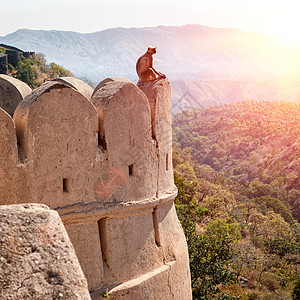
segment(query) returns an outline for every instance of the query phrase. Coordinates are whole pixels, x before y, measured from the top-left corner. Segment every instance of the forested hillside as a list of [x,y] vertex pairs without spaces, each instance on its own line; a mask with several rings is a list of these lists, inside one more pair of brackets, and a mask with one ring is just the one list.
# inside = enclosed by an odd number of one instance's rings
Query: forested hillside
[[[217,106],[194,112],[184,112],[175,116],[173,123],[174,143],[174,164],[175,182],[179,190],[176,202],[178,214],[186,234],[189,247],[194,299],[211,299],[213,294],[220,299],[229,299],[239,296],[243,299],[299,299],[296,282],[300,271],[300,227],[299,223],[300,217],[300,104],[285,102],[248,101],[240,103]],[[229,291],[232,296],[225,295]]]
[[[16,78],[22,81],[32,88],[32,90],[36,88],[46,81],[59,77],[70,76],[74,76],[71,72],[63,67],[53,62],[47,64],[45,58],[44,54],[38,53],[40,54],[34,54],[27,58],[21,55],[21,59],[18,63],[16,67],[15,67],[8,63],[8,75]],[[89,84],[91,82],[87,81]]]

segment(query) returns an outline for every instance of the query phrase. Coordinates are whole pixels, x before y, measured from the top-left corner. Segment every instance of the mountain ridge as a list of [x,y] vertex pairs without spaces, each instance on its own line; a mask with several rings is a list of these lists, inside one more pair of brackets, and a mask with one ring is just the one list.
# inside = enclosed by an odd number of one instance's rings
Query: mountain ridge
[[[26,50],[45,53],[48,60],[57,62],[76,74],[92,77],[111,76],[127,74],[130,78],[136,78],[134,65],[137,58],[146,51],[149,44],[155,44],[158,48],[158,54],[155,59],[158,66],[168,73],[170,78],[201,79],[209,74],[216,79],[226,78],[229,72],[228,67],[245,56],[245,50],[248,59],[249,55],[248,45],[250,41],[256,45],[262,43],[264,39],[270,39],[270,36],[244,32],[238,29],[230,28],[215,28],[196,24],[179,26],[165,26],[134,28],[126,28],[122,27],[107,29],[91,33],[80,33],[72,31],[19,29],[15,32],[0,38],[0,42],[15,45]],[[243,47],[238,58],[235,52],[238,47]],[[228,49],[228,44],[235,45],[232,49]],[[119,67],[116,58],[121,60]],[[124,70],[126,66],[130,66],[129,70]],[[231,55],[236,56],[233,61]],[[218,70],[220,67],[225,70]]]
[[[128,28],[121,27],[107,29],[90,33],[80,33],[72,31],[19,29],[15,32],[0,38],[0,42],[16,46],[22,49],[45,54],[48,62],[55,62],[70,70],[74,75],[80,78],[86,78],[97,84],[105,78],[115,76],[126,77],[135,82],[138,80],[135,70],[135,65],[139,56],[144,53],[149,45],[157,46],[158,52],[154,59],[155,68],[166,74],[171,82],[174,98],[179,99],[188,92],[192,95],[196,95],[205,106],[219,103],[220,98],[227,102],[248,100],[257,94],[255,83],[252,84],[251,91],[245,92],[241,89],[245,80],[258,83],[263,80],[268,82],[268,90],[278,89],[276,82],[284,82],[293,78],[300,78],[300,53],[285,48],[277,44],[273,36],[248,32],[233,28],[217,28],[195,24],[179,26],[164,26],[160,25],[156,27]],[[236,88],[234,95],[221,90],[216,81],[227,80],[232,81],[232,89],[240,82],[240,94]],[[300,93],[297,84],[284,94],[284,100],[296,98],[296,102],[300,101]],[[207,92],[199,94],[199,84],[194,83],[199,80]],[[190,81],[189,88],[182,89],[184,84],[180,80]],[[281,100],[275,95],[270,100]],[[264,96],[265,91],[259,94],[260,99]]]

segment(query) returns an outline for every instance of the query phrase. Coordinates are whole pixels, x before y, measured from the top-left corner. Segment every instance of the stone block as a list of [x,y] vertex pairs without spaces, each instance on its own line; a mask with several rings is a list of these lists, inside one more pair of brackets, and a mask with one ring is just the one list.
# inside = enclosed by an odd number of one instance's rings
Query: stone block
[[50,210],[46,205],[30,204],[18,205],[0,206],[0,299],[12,300],[53,299],[71,299],[86,300],[90,299],[86,280],[81,269],[73,247],[57,212]]
[[10,116],[13,116],[13,114],[17,106],[26,96],[30,94],[32,90],[31,89],[28,85],[21,81],[17,79],[7,75],[4,75],[0,74],[0,107],[4,109]]

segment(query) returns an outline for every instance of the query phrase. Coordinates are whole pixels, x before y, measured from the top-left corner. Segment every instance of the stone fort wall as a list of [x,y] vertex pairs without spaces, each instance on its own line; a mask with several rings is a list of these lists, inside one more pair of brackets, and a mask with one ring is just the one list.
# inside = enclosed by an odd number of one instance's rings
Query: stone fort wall
[[[88,282],[92,299],[102,299],[101,293],[108,288],[111,299],[191,299],[190,277],[186,241],[175,211],[173,202],[177,193],[173,180],[171,126],[171,94],[169,81],[163,80],[136,85],[124,78],[110,78],[101,82],[93,92],[87,91],[77,80],[63,79],[46,83],[26,96],[18,105],[12,117],[0,107],[0,205],[24,203],[42,203],[57,211],[64,223]],[[81,93],[85,89],[85,96]]]
[[8,72],[8,56],[6,54],[2,53],[0,53],[0,74],[7,74]]
[[2,58],[0,55],[0,74],[6,74],[7,76],[8,68],[8,64],[12,64],[15,67],[17,67],[18,63],[21,59],[21,55],[22,55],[26,58],[28,58],[36,53],[32,52],[24,51],[12,46],[0,43],[0,48],[6,49],[5,50],[5,54],[2,55]]

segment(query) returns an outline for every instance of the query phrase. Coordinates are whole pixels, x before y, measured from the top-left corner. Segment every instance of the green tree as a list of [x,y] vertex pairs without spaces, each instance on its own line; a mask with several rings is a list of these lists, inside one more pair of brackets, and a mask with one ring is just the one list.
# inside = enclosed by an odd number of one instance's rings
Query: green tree
[[273,212],[274,211],[269,211],[266,215],[262,223],[258,226],[257,231],[257,235],[261,235],[262,236],[266,239],[279,238],[290,240],[292,236],[292,232],[290,226],[280,215]]
[[214,298],[223,299],[234,299],[226,294],[222,293],[220,287],[227,284],[231,284],[235,282],[235,274],[229,270],[229,264],[234,255],[234,252],[231,245],[239,236],[239,230],[237,224],[227,224],[225,220],[218,219],[210,223],[205,229],[206,230],[204,234],[200,234],[196,232],[196,225],[197,213],[191,213],[191,206],[184,204],[176,204],[177,213],[185,233],[189,250],[191,277],[193,294],[193,299],[210,299]]
[[299,300],[300,298],[300,276],[298,276],[298,278],[295,283],[295,285],[292,292],[292,296],[293,300]]
[[231,260],[234,256],[234,252],[231,245],[237,237],[238,233],[235,225],[228,224],[223,220],[217,220],[210,223],[206,228],[206,232],[203,234],[198,234],[194,232],[193,237],[190,241],[189,246],[190,263],[192,282],[193,295],[194,299],[208,299],[212,298],[225,299],[232,299],[227,295],[223,294],[220,288],[222,286],[233,284],[235,281],[235,277],[234,273],[230,271],[229,266]]
[[42,53],[36,53],[38,54],[34,54],[32,58],[34,62],[34,64],[38,66],[40,71],[46,73],[47,71],[46,55]]
[[233,195],[229,192],[225,190],[222,190],[217,193],[204,199],[203,204],[203,206],[207,209],[208,213],[211,218],[228,218],[229,214],[229,213],[233,208],[236,203],[236,202]]
[[16,78],[17,78],[29,85],[32,88],[36,88],[37,86],[36,80],[37,76],[36,73],[32,67],[32,64],[30,60],[23,57],[22,57],[17,66]]
[[268,196],[262,196],[264,197],[255,198],[254,200],[263,213],[266,213],[268,210],[272,210],[276,213],[281,215],[285,220],[287,222],[290,224],[293,224],[295,220],[294,219],[290,210],[286,207],[282,201],[274,197]]
[[196,193],[195,188],[193,182],[189,181],[186,181],[183,177],[179,176],[177,172],[175,170],[174,172],[174,180],[176,187],[177,185],[178,193],[176,200],[177,198],[177,203],[186,204],[190,203],[191,201],[195,199],[195,195]]
[[60,77],[73,76],[73,75],[70,71],[59,65],[53,62],[49,64],[49,74],[51,79],[57,78]]
[[281,238],[275,238],[273,239],[269,239],[265,241],[265,245],[268,252],[273,254],[277,254],[278,256],[282,258],[284,256],[289,253],[294,254],[300,254],[300,244],[293,240],[291,241],[290,242],[285,239]]
[[8,65],[8,69],[10,72],[14,70],[15,70],[15,68],[10,62]]
[[247,270],[256,270],[260,273],[259,277],[261,277],[261,274],[269,268],[267,262],[267,258],[262,250],[254,246],[252,242],[248,239],[243,239],[234,243],[234,249],[236,254],[232,260],[232,266],[237,278],[241,275],[247,275]]

